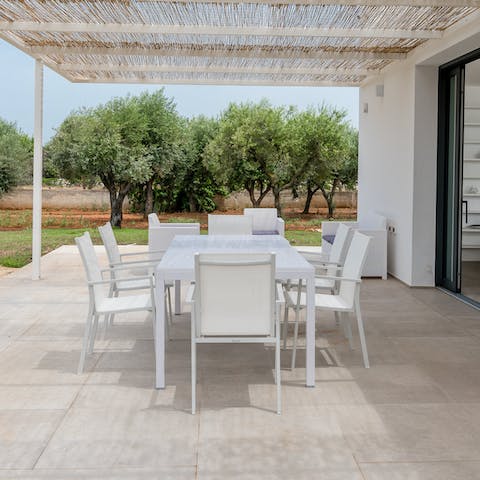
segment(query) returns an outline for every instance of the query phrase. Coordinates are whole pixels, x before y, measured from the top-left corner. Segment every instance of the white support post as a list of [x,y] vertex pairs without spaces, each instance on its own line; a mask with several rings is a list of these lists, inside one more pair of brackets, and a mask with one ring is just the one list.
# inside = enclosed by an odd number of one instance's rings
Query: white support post
[[41,239],[42,221],[42,187],[43,165],[43,139],[42,141],[43,129],[43,63],[39,60],[35,60],[35,88],[34,111],[34,148],[33,171],[33,203],[32,226],[32,280],[40,280]]

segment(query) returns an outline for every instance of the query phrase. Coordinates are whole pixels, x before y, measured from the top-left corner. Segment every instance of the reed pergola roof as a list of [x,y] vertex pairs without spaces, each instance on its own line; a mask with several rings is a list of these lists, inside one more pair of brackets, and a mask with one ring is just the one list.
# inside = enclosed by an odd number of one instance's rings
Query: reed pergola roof
[[280,85],[334,85],[359,86],[368,76],[377,74],[392,62],[401,60],[411,51],[429,40],[442,37],[447,30],[479,16],[480,0],[243,0],[91,0],[0,0],[0,37],[37,59],[72,82]]

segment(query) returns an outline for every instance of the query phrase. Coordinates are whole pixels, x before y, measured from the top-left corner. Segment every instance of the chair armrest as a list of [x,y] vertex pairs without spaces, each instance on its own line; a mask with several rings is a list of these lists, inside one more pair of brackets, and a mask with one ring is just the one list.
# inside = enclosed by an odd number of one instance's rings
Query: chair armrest
[[110,264],[111,268],[116,269],[122,266],[151,266],[151,264],[155,264],[160,262],[161,259],[152,259],[148,260],[147,259],[143,260],[130,261],[122,262],[118,262],[112,263]]
[[[131,266],[121,263],[119,264],[112,264],[112,266],[100,270],[101,273],[108,272],[110,273],[120,271],[130,271],[132,270]],[[144,266],[148,266],[150,265],[146,265]]]
[[131,281],[144,280],[148,279],[149,280],[152,287],[153,287],[153,276],[148,275],[150,276],[130,277],[123,277],[120,279],[111,279],[99,281],[89,281],[86,283],[90,286],[97,285],[105,284],[103,285],[127,281]]
[[279,235],[284,236],[285,236],[285,223],[282,217],[277,217],[276,222],[276,230],[277,230]]
[[282,284],[280,283],[276,283],[276,303],[279,304],[284,304],[285,302],[285,298]]
[[185,302],[189,304],[193,304],[194,302],[194,296],[195,288],[195,284],[190,284],[188,288],[185,300]]
[[146,252],[132,252],[124,253],[120,254],[120,257],[134,256],[143,255],[148,255],[148,250],[144,251]]
[[350,282],[361,283],[362,281],[361,279],[344,277],[342,276],[319,275],[318,275],[317,275],[314,277],[329,280],[342,281],[346,281]]

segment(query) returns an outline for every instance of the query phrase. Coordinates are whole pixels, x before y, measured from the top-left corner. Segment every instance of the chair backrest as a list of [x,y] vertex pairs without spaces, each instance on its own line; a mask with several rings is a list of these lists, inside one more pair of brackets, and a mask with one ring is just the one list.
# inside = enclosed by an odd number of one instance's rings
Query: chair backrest
[[277,208],[244,208],[244,215],[252,217],[253,224],[252,225],[253,231],[273,231],[277,230]]
[[[371,239],[366,235],[355,231],[345,259],[342,276],[349,278],[360,279],[361,277],[368,251],[368,247]],[[344,281],[340,281],[339,294],[349,306],[353,306],[355,295],[355,290],[357,286],[354,282]]]
[[201,253],[195,255],[195,319],[197,336],[273,336],[275,332],[275,254],[269,253]]
[[155,213],[150,213],[148,216],[148,223],[149,227],[156,226],[160,225],[160,221],[157,214]]
[[[98,260],[89,232],[85,232],[81,237],[76,237],[75,241],[80,253],[83,264],[86,272],[87,280],[93,282],[103,280],[100,267]],[[93,288],[94,300],[97,305],[106,295],[104,286],[100,285],[94,285]]]
[[98,227],[99,232],[103,242],[108,258],[110,264],[117,263],[121,263],[121,257],[118,245],[110,222],[107,222],[105,225]]
[[329,261],[334,262],[339,264],[343,264],[346,255],[348,244],[349,235],[352,229],[344,224],[340,223],[337,229],[335,234],[335,238],[330,251],[329,257]]
[[167,250],[171,242],[176,235],[200,235],[200,223],[161,223],[157,226],[149,227],[148,234],[148,243],[150,251],[163,251]]
[[253,218],[241,215],[216,215],[208,214],[208,235],[252,235],[252,219]]

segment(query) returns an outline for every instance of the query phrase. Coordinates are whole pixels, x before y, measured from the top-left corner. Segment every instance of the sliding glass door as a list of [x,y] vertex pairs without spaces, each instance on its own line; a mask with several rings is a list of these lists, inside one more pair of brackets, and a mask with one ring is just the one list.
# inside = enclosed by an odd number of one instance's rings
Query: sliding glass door
[[437,240],[436,263],[436,284],[456,293],[461,292],[461,233],[463,145],[464,85],[464,65],[440,70],[439,99],[438,180],[437,189]]

